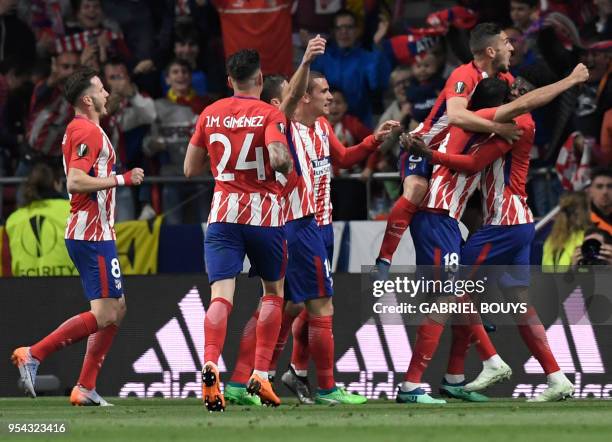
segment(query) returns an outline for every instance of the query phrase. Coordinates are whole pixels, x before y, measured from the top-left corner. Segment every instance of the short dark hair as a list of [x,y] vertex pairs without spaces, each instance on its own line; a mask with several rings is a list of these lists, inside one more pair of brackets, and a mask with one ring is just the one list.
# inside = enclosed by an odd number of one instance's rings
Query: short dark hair
[[540,2],[540,0],[509,0],[512,2],[520,3],[525,4],[531,8],[534,8],[539,6]]
[[308,84],[306,92],[309,93],[311,92],[314,85],[314,80],[320,79],[321,78],[325,79],[326,78],[324,74],[318,71],[315,71],[311,70],[309,74],[308,83]]
[[240,83],[245,81],[252,77],[255,72],[260,69],[260,57],[257,51],[253,49],[243,49],[229,56],[227,60],[226,67],[229,76],[234,80]]
[[592,169],[591,174],[591,182],[595,180],[595,178],[602,176],[608,178],[612,178],[612,168],[608,167],[597,167]]
[[200,46],[200,37],[198,31],[196,27],[190,23],[184,23],[176,26],[175,31],[175,35],[174,42],[185,43],[194,43]]
[[355,13],[348,9],[340,9],[333,15],[333,19],[332,22],[334,27],[336,26],[336,22],[339,17],[341,17],[348,16],[352,18],[354,23],[356,24],[357,22],[357,17]]
[[477,25],[471,32],[469,42],[470,51],[474,54],[481,53],[491,44],[491,40],[499,35],[502,31],[501,27],[498,24],[489,22],[485,22]]
[[537,62],[537,63],[526,65],[520,68],[516,76],[523,78],[537,88],[543,87],[556,81],[556,76],[545,63]]
[[97,71],[89,67],[81,67],[69,76],[66,80],[64,87],[64,96],[69,103],[74,106],[83,94],[91,85],[91,79],[99,75]]
[[269,75],[264,78],[263,88],[260,99],[266,103],[270,103],[272,99],[276,98],[280,100],[282,97],[282,93],[281,86],[283,82],[287,81],[285,76],[277,74]]
[[189,74],[190,73],[192,72],[192,68],[190,64],[185,60],[177,58],[174,58],[167,64],[165,69],[164,70],[164,76],[167,76],[170,70],[171,66],[176,65],[183,67],[188,70]]
[[470,110],[475,111],[481,109],[497,107],[503,104],[510,91],[510,88],[507,82],[495,77],[490,77],[484,79],[478,83],[470,100]]

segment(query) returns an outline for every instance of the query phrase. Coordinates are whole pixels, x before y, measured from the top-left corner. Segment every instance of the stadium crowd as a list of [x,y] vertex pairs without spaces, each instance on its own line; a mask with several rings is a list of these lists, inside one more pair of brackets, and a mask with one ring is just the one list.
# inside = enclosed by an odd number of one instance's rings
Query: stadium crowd
[[[101,123],[116,149],[122,171],[141,166],[148,176],[182,176],[183,158],[198,115],[209,104],[232,93],[226,84],[225,57],[240,48],[253,47],[261,54],[263,73],[290,76],[300,61],[308,39],[319,33],[331,41],[324,55],[317,59],[311,69],[324,73],[334,91],[329,119],[339,139],[346,145],[360,143],[381,120],[396,119],[412,129],[426,118],[452,69],[471,58],[468,43],[469,30],[482,21],[500,22],[514,47],[510,68],[513,74],[536,69],[544,85],[564,77],[579,62],[585,62],[591,74],[587,84],[570,89],[544,108],[533,112],[537,128],[530,169],[529,203],[535,215],[542,217],[558,204],[560,194],[582,190],[590,182],[593,167],[601,196],[593,198],[591,219],[612,234],[612,84],[609,80],[612,64],[612,0],[511,0],[495,2],[480,0],[436,1],[366,0],[237,2],[229,0],[26,0],[0,0],[0,177],[28,177],[36,163],[44,162],[54,169],[61,168],[61,139],[73,112],[61,93],[63,81],[81,64],[98,70],[110,94],[108,115]],[[118,220],[147,219],[168,212],[164,222],[179,224],[205,221],[212,196],[212,178],[210,183],[146,184],[138,188],[121,188],[117,197]],[[400,150],[397,138],[389,140],[363,163],[348,170],[334,168],[335,177],[358,172],[362,180],[338,180],[332,195],[336,219],[382,218],[401,191],[397,180],[373,182],[370,214],[365,209],[365,181],[376,172],[396,172]],[[23,190],[7,184],[0,187],[0,222],[4,222],[12,211],[29,203]],[[468,211],[466,216],[479,217]]]

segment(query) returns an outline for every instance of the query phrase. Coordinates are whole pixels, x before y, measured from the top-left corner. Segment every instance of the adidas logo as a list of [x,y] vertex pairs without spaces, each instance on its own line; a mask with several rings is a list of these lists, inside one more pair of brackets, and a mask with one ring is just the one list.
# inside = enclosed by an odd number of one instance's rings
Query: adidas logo
[[[132,395],[142,398],[148,398],[158,396],[165,398],[185,398],[193,394],[201,399],[201,379],[200,374],[202,366],[204,343],[204,329],[203,324],[205,313],[198,289],[193,287],[178,304],[181,313],[180,317],[174,317],[155,333],[160,352],[154,347],[150,348],[131,365],[136,374],[161,374],[162,380],[158,382],[153,382],[148,385],[142,382],[128,382],[120,389],[119,397],[127,397]],[[218,368],[220,372],[227,372],[223,359],[219,358]],[[184,382],[183,372],[192,375],[193,381]]]
[[[546,331],[547,338],[552,352],[555,356],[561,370],[566,374],[574,374],[575,398],[610,398],[612,394],[612,384],[588,384],[581,388],[582,374],[604,374],[605,370],[593,327],[588,315],[582,291],[578,286],[564,302],[563,307],[565,318],[558,318]],[[518,384],[513,393],[513,397],[525,396],[529,398],[537,395],[545,389],[547,385]],[[530,357],[524,365],[525,374],[542,374],[543,370],[538,362],[534,357]],[[569,346],[568,336],[571,340],[573,347]]]
[[[358,380],[344,384],[348,391],[358,393],[370,399],[378,399],[383,394],[389,399],[395,399],[397,388],[395,381],[395,373],[405,374],[412,356],[411,347],[401,314],[385,314],[383,323],[379,326],[374,316],[357,330],[355,337],[357,345],[348,349],[336,362],[337,373],[358,374]],[[395,294],[385,294],[385,305],[398,305]],[[386,373],[386,379],[377,382],[378,377],[375,373]],[[423,384],[422,387],[427,393],[431,393],[431,388],[429,384]],[[388,360],[384,349],[388,350]],[[382,338],[387,345],[383,346]],[[342,385],[341,381],[336,383]]]

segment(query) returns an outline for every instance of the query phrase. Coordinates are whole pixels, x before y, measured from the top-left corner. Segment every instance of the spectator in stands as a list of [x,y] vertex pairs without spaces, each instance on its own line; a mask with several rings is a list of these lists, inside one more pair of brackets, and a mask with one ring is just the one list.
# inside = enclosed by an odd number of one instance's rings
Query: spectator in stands
[[[156,116],[155,105],[153,99],[140,93],[137,87],[131,80],[125,63],[118,59],[113,59],[106,63],[103,70],[105,84],[107,84],[110,95],[107,100],[107,116],[102,120],[102,125],[110,139],[117,153],[117,174],[138,167],[147,170],[142,149],[143,140]],[[149,184],[136,187],[121,187],[117,189],[117,221],[134,219],[136,213],[140,213],[139,219],[151,219],[156,215],[151,205],[151,189]],[[135,212],[134,196],[137,202]]]
[[390,76],[390,84],[392,88],[394,99],[384,112],[379,119],[379,124],[390,119],[397,121],[402,121],[410,111],[410,107],[406,101],[406,90],[410,83],[411,74],[411,70],[409,66],[400,65],[393,70]]
[[368,51],[357,45],[357,41],[359,33],[355,16],[351,11],[342,10],[335,14],[333,32],[334,42],[327,46],[325,53],[314,61],[311,70],[323,72],[331,86],[338,88],[344,92],[348,102],[348,111],[359,118],[369,127],[373,126],[372,113],[372,95],[381,92],[387,85],[391,68],[388,60],[379,49]]
[[[342,91],[338,89],[332,88],[331,91],[333,98],[330,104],[328,119],[334,129],[335,134],[343,145],[351,146],[359,143],[373,131],[366,126],[356,117],[347,113],[348,106],[344,95]],[[361,164],[356,165],[349,170],[334,168],[334,175],[338,176],[347,173],[355,173],[362,172],[364,178],[370,176],[376,166],[376,151],[370,155],[366,161]]]
[[29,24],[35,35],[37,50],[39,57],[48,58],[55,53],[56,39],[64,36],[65,30],[63,16],[68,14],[70,7],[70,2],[59,0],[30,0],[29,11]]
[[612,169],[607,168],[594,169],[591,175],[591,184],[588,191],[591,201],[591,221],[599,228],[606,231],[612,235]]
[[533,25],[537,18],[539,8],[540,0],[510,0],[510,17],[515,28],[524,33]]
[[542,263],[545,271],[553,271],[557,272],[566,270],[571,263],[576,248],[582,244],[584,239],[584,233],[591,224],[588,198],[584,192],[569,192],[561,196],[559,203],[559,212],[556,216],[552,229],[544,244]]
[[125,42],[119,24],[104,17],[100,0],[71,0],[76,21],[66,23],[66,37],[56,40],[57,52],[68,51],[79,51],[83,48],[81,54],[81,63],[98,70],[110,57],[120,57],[129,62],[132,58],[130,50]]
[[[32,84],[28,81],[30,72],[24,63],[20,61],[15,61],[0,67],[0,177],[13,176],[14,164],[18,157],[19,147],[24,142],[27,110],[32,92]],[[3,201],[4,187],[0,184],[0,225],[3,220]]]
[[[176,27],[175,31],[174,48],[174,57],[188,62],[191,68],[192,87],[199,96],[207,96],[207,78],[202,65],[202,60],[200,56],[200,40],[196,28],[189,24],[184,24]],[[162,78],[162,89],[164,94],[168,92],[169,86],[165,79],[166,78]]]
[[[156,155],[160,162],[160,175],[165,176],[182,176],[184,159],[189,141],[200,113],[208,103],[207,98],[198,96],[191,86],[191,67],[186,61],[176,59],[169,63],[166,72],[166,80],[170,86],[166,97],[155,100],[156,118],[152,125],[150,135],[145,138],[143,147],[146,154],[150,156]],[[212,197],[212,187],[210,183],[200,185],[182,183],[177,185],[169,184],[164,186],[162,196],[165,215],[165,222],[172,224],[179,224],[189,222],[205,222]],[[189,203],[182,207],[185,202]]]
[[118,24],[124,35],[124,38],[130,52],[136,60],[143,60],[151,57],[154,49],[155,39],[154,23],[152,12],[152,2],[145,0],[104,0],[103,5],[104,15],[114,22]]
[[19,59],[25,61],[34,62],[36,55],[36,47],[34,34],[27,24],[18,18],[15,11],[16,4],[16,0],[0,0],[0,66],[10,60],[14,60]]
[[589,80],[581,88],[574,114],[573,121],[574,129],[585,137],[593,139],[595,144],[599,146],[599,140],[604,113],[612,107],[612,81],[610,81],[612,73],[612,44],[608,42],[596,42],[591,44],[583,60],[589,69]]
[[423,122],[429,114],[441,90],[444,88],[445,80],[439,73],[439,66],[436,56],[430,52],[426,52],[416,59],[411,68],[411,78],[405,92],[406,96],[406,101],[410,107],[409,114],[413,122],[409,128],[414,128],[419,123]]
[[73,52],[64,52],[51,58],[51,71],[48,77],[37,84],[32,95],[29,116],[27,121],[26,138],[15,176],[28,176],[34,162],[45,161],[58,168],[62,168],[62,159],[61,142],[67,125],[73,117],[74,113],[70,105],[63,96],[63,83],[79,66],[79,56]]
[[23,194],[24,198],[22,207],[10,215],[7,220],[6,229],[10,253],[12,276],[68,276],[77,274],[69,257],[63,239],[66,223],[70,210],[70,205],[63,193],[62,174],[58,169],[54,170],[46,164],[38,163],[33,168],[24,186]]
[[503,30],[507,35],[514,49],[512,52],[510,59],[510,71],[514,76],[518,76],[518,71],[525,66],[533,64],[536,60],[536,56],[534,50],[529,47],[525,37],[519,29],[514,27],[508,27]]
[[596,11],[596,16],[589,22],[584,25],[581,31],[582,36],[587,39],[595,38],[599,39],[608,40],[612,40],[612,0],[592,0]]

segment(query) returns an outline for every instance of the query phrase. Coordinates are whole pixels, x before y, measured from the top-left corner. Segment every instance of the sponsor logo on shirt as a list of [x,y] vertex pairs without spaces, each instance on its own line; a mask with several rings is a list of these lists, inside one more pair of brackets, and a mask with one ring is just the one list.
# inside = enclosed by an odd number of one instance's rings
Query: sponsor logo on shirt
[[312,160],[312,163],[314,171],[314,176],[316,177],[324,175],[331,172],[331,165],[329,157],[323,157],[325,158],[316,159]]

